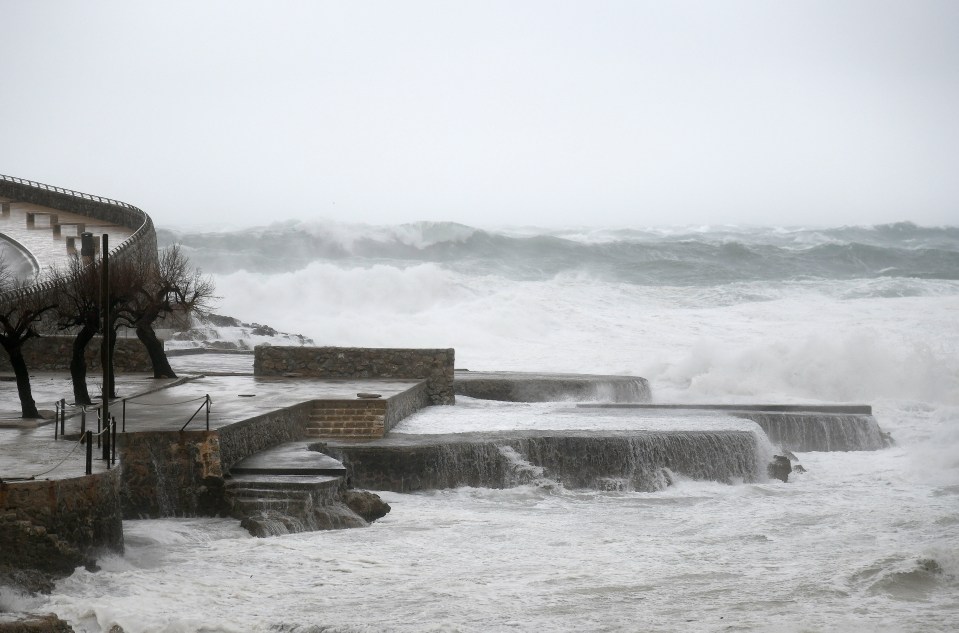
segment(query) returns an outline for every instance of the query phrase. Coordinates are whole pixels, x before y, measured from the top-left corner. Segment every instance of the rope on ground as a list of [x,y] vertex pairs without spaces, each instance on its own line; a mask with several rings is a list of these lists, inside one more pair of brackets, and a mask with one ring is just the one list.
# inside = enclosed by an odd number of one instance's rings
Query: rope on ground
[[82,443],[84,439],[84,435],[81,435],[68,454],[59,462],[51,468],[45,471],[30,477],[26,480],[32,480],[38,478],[51,472],[59,467],[74,453],[78,446]]

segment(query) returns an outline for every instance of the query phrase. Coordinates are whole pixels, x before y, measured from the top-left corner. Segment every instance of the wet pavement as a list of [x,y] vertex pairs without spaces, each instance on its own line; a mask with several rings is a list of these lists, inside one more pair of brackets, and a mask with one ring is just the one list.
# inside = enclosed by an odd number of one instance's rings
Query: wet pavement
[[285,443],[252,455],[230,467],[230,475],[275,475],[279,476],[302,475],[342,475],[346,472],[343,464],[337,460],[322,453],[310,449],[310,446],[316,444],[317,439]]
[[[307,378],[257,377],[250,374],[212,375],[184,374],[178,379],[153,379],[151,374],[126,374],[117,377],[117,391],[121,399],[111,402],[111,415],[123,429],[125,400],[125,431],[178,431],[194,415],[186,430],[203,430],[207,426],[206,397],[210,398],[209,429],[216,429],[265,413],[313,399],[354,399],[359,392],[373,392],[388,398],[419,384],[419,380],[323,380]],[[0,479],[34,477],[54,479],[81,476],[85,469],[85,449],[72,439],[54,439],[55,430],[53,420],[56,402],[61,398],[73,400],[69,372],[38,372],[33,375],[31,383],[36,404],[52,419],[40,421],[24,421],[19,418],[19,402],[15,383],[8,374],[0,382]],[[66,437],[76,437],[81,427],[80,408],[67,404]],[[97,415],[94,409],[87,414],[88,427],[96,431]],[[94,469],[97,473],[105,465],[94,457]],[[91,396],[98,394],[97,384],[90,380]],[[43,472],[58,464],[57,468],[49,473]]]

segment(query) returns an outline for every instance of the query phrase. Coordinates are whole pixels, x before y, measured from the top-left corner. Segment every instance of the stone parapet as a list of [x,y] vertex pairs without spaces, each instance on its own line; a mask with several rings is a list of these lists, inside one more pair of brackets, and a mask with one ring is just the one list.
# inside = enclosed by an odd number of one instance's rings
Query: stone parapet
[[292,375],[336,379],[424,379],[427,383],[426,389],[431,405],[454,405],[454,349],[419,349],[269,346],[263,345],[255,348],[254,375],[271,376]]
[[[22,349],[27,366],[33,371],[69,371],[74,337],[68,336],[44,336],[30,339],[23,345]],[[116,341],[114,356],[114,369],[118,372],[149,372],[153,370],[147,350],[137,338],[121,338]],[[101,368],[100,358],[101,337],[94,337],[87,346],[85,353],[88,372]],[[0,354],[0,372],[12,372],[9,357],[5,354]]]
[[76,567],[92,563],[103,548],[123,552],[122,514],[120,502],[120,470],[115,469],[103,473],[67,479],[18,482],[0,482],[0,566],[22,569],[33,569],[59,575],[71,574]]

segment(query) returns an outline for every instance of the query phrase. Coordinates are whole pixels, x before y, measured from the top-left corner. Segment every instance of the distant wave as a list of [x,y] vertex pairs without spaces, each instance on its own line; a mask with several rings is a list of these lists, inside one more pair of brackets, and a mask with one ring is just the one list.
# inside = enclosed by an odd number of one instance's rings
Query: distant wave
[[539,229],[532,227],[486,230],[455,223],[427,222],[389,226],[374,226],[310,222],[289,222],[236,231],[192,233],[158,230],[160,244],[179,242],[197,265],[209,272],[222,273],[243,270],[271,273],[300,270],[313,262],[334,262],[346,266],[437,264],[465,274],[497,275],[513,279],[541,279],[576,270],[607,281],[660,285],[709,285],[735,282],[815,279],[900,278],[959,280],[959,227],[921,227],[909,222],[862,227],[812,228],[720,227],[585,229],[581,228]]

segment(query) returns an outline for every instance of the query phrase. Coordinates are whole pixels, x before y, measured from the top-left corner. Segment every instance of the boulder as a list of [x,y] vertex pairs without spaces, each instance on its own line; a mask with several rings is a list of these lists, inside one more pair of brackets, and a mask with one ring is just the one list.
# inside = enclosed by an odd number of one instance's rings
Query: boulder
[[778,479],[784,482],[788,482],[788,476],[792,471],[792,467],[790,461],[787,457],[780,455],[775,455],[772,462],[767,467],[767,472],[770,478]]
[[370,523],[386,515],[391,510],[390,506],[377,495],[367,491],[349,490],[342,494],[342,501],[352,510],[366,521]]

